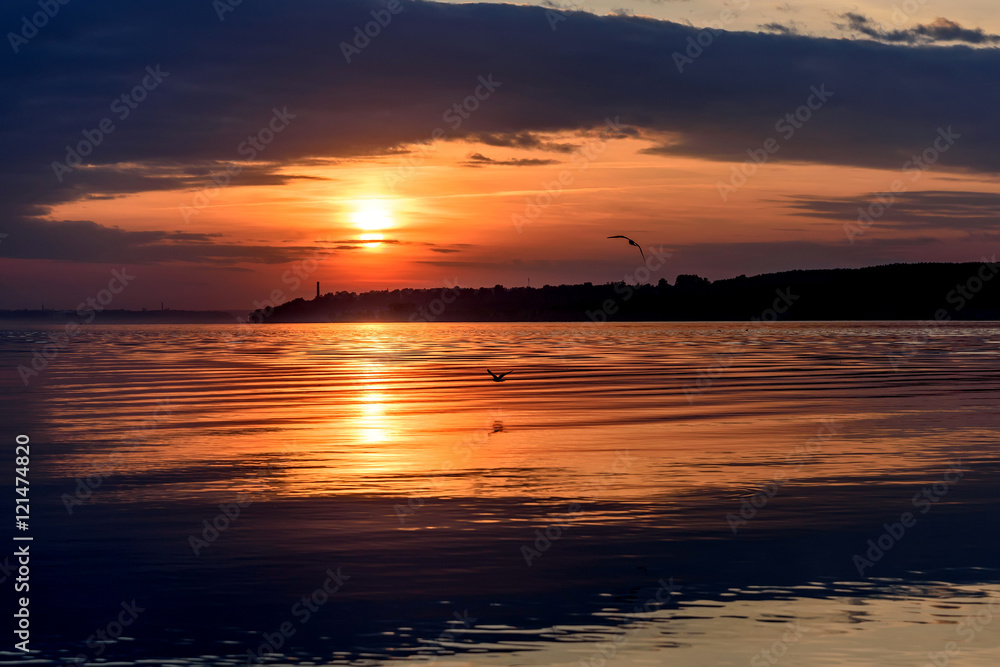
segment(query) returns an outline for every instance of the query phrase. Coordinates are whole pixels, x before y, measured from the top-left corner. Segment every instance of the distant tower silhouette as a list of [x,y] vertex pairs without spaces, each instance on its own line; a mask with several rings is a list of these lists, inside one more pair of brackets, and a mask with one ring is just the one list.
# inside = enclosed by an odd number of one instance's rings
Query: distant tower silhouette
[[316,298],[318,299],[320,296],[320,283],[321,282],[317,281],[316,286]]

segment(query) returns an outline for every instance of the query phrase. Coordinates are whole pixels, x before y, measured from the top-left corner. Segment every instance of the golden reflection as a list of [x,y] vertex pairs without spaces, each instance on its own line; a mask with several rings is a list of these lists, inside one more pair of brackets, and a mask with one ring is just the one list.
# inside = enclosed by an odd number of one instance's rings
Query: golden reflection
[[385,426],[386,419],[385,410],[386,397],[380,392],[367,392],[360,397],[360,409],[356,429],[359,441],[367,444],[388,443],[391,433]]
[[[823,363],[790,360],[786,344],[761,344],[719,369],[714,344],[691,341],[701,325],[640,325],[601,330],[609,342],[630,341],[634,331],[648,331],[658,344],[654,358],[637,348],[616,372],[600,382],[582,380],[595,364],[607,361],[597,346],[570,347],[558,366],[539,361],[555,347],[545,332],[572,337],[553,325],[501,326],[455,324],[426,331],[421,353],[411,350],[412,327],[384,324],[291,327],[285,339],[288,351],[273,357],[271,335],[257,334],[246,346],[268,354],[254,355],[253,364],[272,363],[274,372],[248,383],[246,361],[240,357],[196,364],[182,350],[169,360],[178,367],[168,372],[150,364],[164,357],[158,348],[114,352],[104,360],[131,389],[127,400],[103,377],[82,378],[72,366],[64,367],[76,393],[46,403],[64,441],[96,443],[68,450],[50,464],[51,474],[72,480],[105,471],[103,477],[147,475],[155,481],[176,467],[256,466],[281,493],[346,493],[557,498],[571,500],[684,502],[709,492],[722,501],[721,519],[782,481],[773,503],[789,507],[821,485],[829,503],[852,509],[857,480],[873,480],[905,501],[908,486],[939,482],[953,456],[997,439],[989,404],[968,403],[962,384],[947,392],[855,400],[844,393],[878,385],[885,372],[883,359],[867,350],[855,360],[868,375],[838,375]],[[234,493],[246,477],[236,473],[230,478],[201,477],[186,486],[153,481],[141,488],[121,485],[121,498]],[[496,346],[516,343],[533,361],[514,364],[522,371],[501,386],[490,381],[479,361],[496,355]],[[915,415],[936,411],[944,419],[973,417],[962,429],[908,428]],[[923,362],[944,374],[953,362],[943,355]],[[768,507],[754,525],[788,517]],[[713,371],[712,384],[691,394],[705,369]],[[103,485],[97,501],[117,499],[114,484]],[[187,334],[192,347],[205,345],[200,327]],[[875,346],[885,335],[869,333],[860,343]],[[902,383],[916,386],[923,376],[902,376]],[[816,331],[840,331],[826,324]],[[87,415],[101,411],[100,423]]]

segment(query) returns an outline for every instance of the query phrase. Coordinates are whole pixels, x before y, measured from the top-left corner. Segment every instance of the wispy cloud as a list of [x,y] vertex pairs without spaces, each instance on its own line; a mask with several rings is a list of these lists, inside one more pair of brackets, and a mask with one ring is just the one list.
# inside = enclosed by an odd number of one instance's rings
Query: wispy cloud
[[495,166],[514,166],[518,167],[529,166],[541,166],[546,165],[559,164],[560,160],[548,159],[533,159],[527,158],[500,160],[496,160],[485,156],[480,153],[472,153],[462,165],[472,167]]
[[914,44],[927,44],[939,42],[956,42],[979,45],[1000,43],[1000,35],[987,33],[980,28],[965,28],[958,23],[943,17],[938,17],[928,24],[918,24],[909,28],[887,30],[880,24],[865,15],[853,12],[846,12],[839,17],[847,22],[834,24],[841,30],[861,34],[883,42]]

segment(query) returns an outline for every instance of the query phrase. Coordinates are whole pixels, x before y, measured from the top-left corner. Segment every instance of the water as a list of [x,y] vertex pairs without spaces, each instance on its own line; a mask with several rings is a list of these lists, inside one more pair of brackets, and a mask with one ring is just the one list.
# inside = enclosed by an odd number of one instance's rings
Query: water
[[[645,665],[996,665],[1000,654],[998,343],[1000,327],[989,323],[930,328],[917,324],[671,324],[270,325],[245,331],[219,326],[86,327],[24,386],[16,372],[58,327],[1,331],[3,418],[10,447],[17,432],[31,437],[31,664],[264,664]],[[0,664],[23,664],[26,657],[6,646]],[[485,368],[515,371],[502,383],[492,382]]]

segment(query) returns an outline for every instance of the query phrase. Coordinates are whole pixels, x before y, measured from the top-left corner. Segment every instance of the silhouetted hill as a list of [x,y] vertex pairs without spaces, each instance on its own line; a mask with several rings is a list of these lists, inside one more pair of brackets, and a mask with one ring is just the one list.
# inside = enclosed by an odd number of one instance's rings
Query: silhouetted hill
[[632,286],[621,283],[523,287],[413,289],[329,293],[312,300],[296,299],[266,311],[258,310],[251,314],[252,322],[499,321],[618,321],[777,320],[1000,320],[1000,279],[994,280],[1000,264],[980,263],[922,263],[885,265],[859,269],[801,270],[711,281],[692,275],[680,275],[672,286],[662,279],[656,284]]

